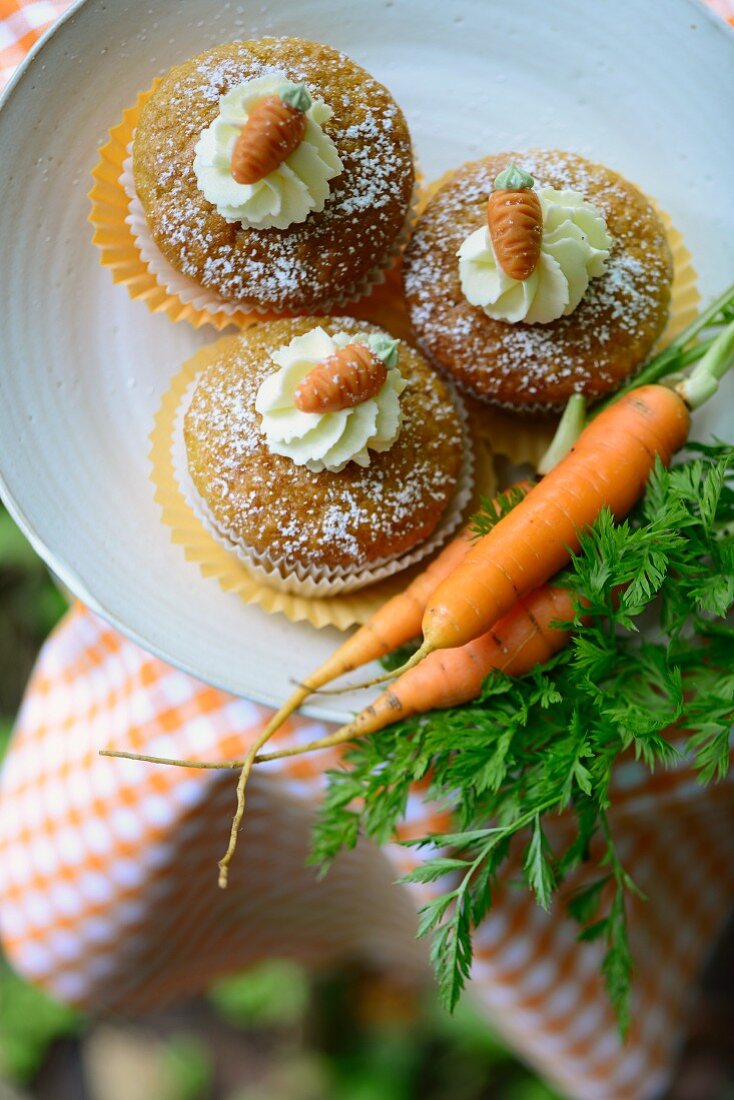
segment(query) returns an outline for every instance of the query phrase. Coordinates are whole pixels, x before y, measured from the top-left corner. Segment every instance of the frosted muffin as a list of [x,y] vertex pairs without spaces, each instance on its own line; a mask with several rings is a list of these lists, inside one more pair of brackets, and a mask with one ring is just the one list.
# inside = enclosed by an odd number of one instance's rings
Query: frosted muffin
[[461,413],[449,389],[418,352],[371,325],[347,317],[282,320],[259,325],[219,342],[220,354],[199,378],[183,423],[189,474],[199,501],[216,531],[231,545],[244,550],[255,563],[276,565],[281,573],[303,578],[365,577],[379,564],[398,559],[426,543],[443,521],[461,478],[464,461],[464,434]]
[[173,69],[164,77],[141,111],[133,146],[133,183],[155,245],[175,269],[227,302],[248,310],[300,313],[321,310],[363,295],[381,276],[405,240],[414,184],[412,147],[405,119],[389,91],[345,55],[324,45],[293,38],[267,38],[217,47]]
[[527,153],[503,153],[464,165],[437,191],[419,221],[404,260],[405,289],[412,323],[422,350],[477,398],[516,409],[560,409],[571,394],[581,392],[592,401],[616,389],[642,365],[666,324],[673,274],[672,259],[663,224],[648,200],[635,187],[612,170],[559,150]]

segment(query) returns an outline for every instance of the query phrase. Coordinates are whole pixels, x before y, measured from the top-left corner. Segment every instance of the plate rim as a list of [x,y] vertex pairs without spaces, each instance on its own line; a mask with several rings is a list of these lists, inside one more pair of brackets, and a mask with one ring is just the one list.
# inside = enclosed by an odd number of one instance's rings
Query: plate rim
[[728,38],[734,45],[734,25],[716,12],[713,9],[705,0],[688,0],[688,2],[701,13]]
[[[121,619],[95,596],[74,567],[61,561],[38,533],[11,491],[0,467],[0,497],[10,517],[47,567],[69,591],[74,599],[101,618],[130,641],[168,666],[177,669],[202,684],[210,684],[189,663],[164,651],[154,640],[142,637],[140,633]],[[92,4],[96,0],[73,0],[68,9],[55,19],[34,44],[19,64],[0,95],[0,115],[28,76],[34,64],[52,39],[69,30],[75,17],[81,9]],[[709,25],[716,27],[730,45],[734,47],[734,27],[718,14],[703,0],[684,0],[687,5],[706,19]],[[210,685],[234,698],[242,698],[264,706],[277,707],[283,700],[265,690],[252,691],[245,696],[218,685]],[[327,707],[307,704],[300,710],[305,716],[323,721],[341,721],[343,717]]]

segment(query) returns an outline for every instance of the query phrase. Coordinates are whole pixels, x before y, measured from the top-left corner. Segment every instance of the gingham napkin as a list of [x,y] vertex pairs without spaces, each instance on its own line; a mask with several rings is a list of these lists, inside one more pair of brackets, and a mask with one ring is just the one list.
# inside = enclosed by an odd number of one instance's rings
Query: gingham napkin
[[[258,770],[250,788],[248,813],[226,893],[216,889],[216,864],[226,844],[234,798],[232,773],[183,771],[99,757],[98,748],[111,747],[158,755],[224,759],[242,756],[269,714],[264,708],[207,687],[150,657],[83,608],[76,607],[47,642],[32,678],[0,781],[0,932],[7,955],[22,974],[65,1000],[95,1012],[138,1012],[201,989],[216,977],[270,955],[288,956],[315,967],[360,954],[412,982],[429,981],[425,946],[415,942],[416,912],[431,887],[396,887],[393,880],[421,857],[395,843],[379,850],[366,843],[337,863],[321,884],[305,864],[308,830],[322,786],[326,755],[279,761]],[[485,1010],[492,1027],[568,1095],[583,1100],[637,1100],[653,1096],[664,1086],[680,1037],[692,985],[734,903],[734,783],[703,792],[685,768],[650,778],[633,763],[618,769],[612,817],[620,855],[649,901],[632,901],[629,915],[636,972],[630,1036],[621,1044],[599,977],[600,944],[581,944],[560,907],[546,915],[523,892],[507,887],[478,933],[470,994]],[[68,3],[0,1],[0,71],[5,78],[49,21]],[[415,792],[403,837],[443,827]],[[279,742],[310,740],[325,732],[320,724],[295,719],[282,732]],[[719,0],[711,5],[734,22],[734,0]]]

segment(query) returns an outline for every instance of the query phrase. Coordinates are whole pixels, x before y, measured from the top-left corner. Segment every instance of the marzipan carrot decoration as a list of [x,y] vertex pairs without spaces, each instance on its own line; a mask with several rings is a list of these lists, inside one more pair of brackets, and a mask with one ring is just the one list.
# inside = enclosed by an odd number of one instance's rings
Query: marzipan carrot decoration
[[296,406],[303,412],[332,412],[354,407],[374,397],[381,389],[387,376],[387,367],[384,361],[367,346],[359,343],[351,343],[341,348],[317,365],[302,379],[295,392],[294,398]]
[[487,223],[493,247],[498,264],[509,277],[521,281],[527,280],[533,273],[540,257],[543,232],[543,217],[539,197],[533,189],[534,181],[533,177],[513,164],[498,175],[487,204]]
[[394,723],[428,711],[461,705],[478,697],[484,681],[491,671],[496,670],[511,676],[520,676],[530,671],[535,665],[545,663],[567,643],[570,633],[554,624],[573,621],[575,613],[572,593],[560,588],[545,586],[516,604],[494,629],[462,647],[433,653],[417,666],[408,670],[372,704],[363,709],[352,722],[323,739],[292,748],[257,756],[257,763],[331,747],[381,730]]
[[312,100],[304,85],[287,86],[280,94],[266,96],[255,105],[237,138],[232,152],[231,165],[232,176],[237,183],[251,185],[265,178],[293,153],[305,136],[307,125],[306,111],[311,107]]

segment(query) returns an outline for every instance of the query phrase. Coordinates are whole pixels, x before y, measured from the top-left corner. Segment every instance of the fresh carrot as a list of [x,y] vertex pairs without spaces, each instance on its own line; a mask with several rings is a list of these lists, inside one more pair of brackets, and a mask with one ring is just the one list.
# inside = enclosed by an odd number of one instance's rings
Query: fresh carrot
[[573,596],[569,591],[556,587],[544,586],[515,604],[513,608],[493,629],[462,647],[432,653],[420,664],[408,670],[372,704],[363,709],[351,722],[325,738],[303,745],[257,756],[256,763],[331,747],[358,737],[376,732],[396,722],[427,711],[461,705],[477,697],[488,674],[494,669],[512,676],[522,676],[536,665],[547,661],[566,644],[570,632],[553,624],[572,621],[574,614]]
[[596,520],[605,505],[619,519],[629,511],[642,494],[657,456],[667,465],[686,439],[690,421],[687,404],[676,392],[658,384],[636,389],[603,411],[584,430],[568,455],[472,548],[460,565],[441,583],[430,599],[422,621],[424,644],[397,675],[436,650],[459,647],[482,635],[509,611],[518,599],[545,583],[566,564],[579,547],[579,535]]

